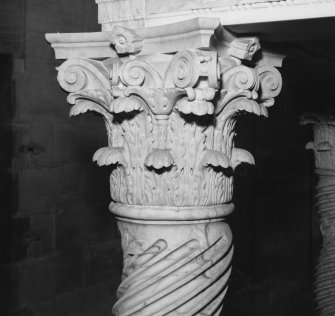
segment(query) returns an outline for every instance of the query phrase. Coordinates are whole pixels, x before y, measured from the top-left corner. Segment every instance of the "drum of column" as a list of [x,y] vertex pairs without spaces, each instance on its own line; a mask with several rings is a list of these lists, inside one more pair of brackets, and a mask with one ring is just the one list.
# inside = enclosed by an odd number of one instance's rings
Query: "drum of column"
[[[157,208],[119,205],[111,208],[113,213],[117,216],[118,225],[122,238],[122,246],[124,254],[124,266],[122,280],[117,294],[118,300],[113,309],[113,315],[122,316],[127,316],[200,315],[219,315],[223,304],[223,299],[227,290],[227,284],[231,269],[231,262],[233,251],[232,236],[230,228],[223,218],[195,219],[195,215],[190,208],[163,208],[161,216],[157,215]],[[212,210],[208,207],[203,209],[203,217],[207,217]],[[120,213],[127,214],[128,217],[122,217]],[[224,207],[230,211],[231,207]],[[138,219],[132,218],[137,215]]]

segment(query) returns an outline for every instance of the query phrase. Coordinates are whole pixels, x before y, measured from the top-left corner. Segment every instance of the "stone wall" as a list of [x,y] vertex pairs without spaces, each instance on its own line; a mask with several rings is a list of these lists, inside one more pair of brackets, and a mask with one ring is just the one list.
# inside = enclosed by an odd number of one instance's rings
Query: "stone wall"
[[56,80],[57,72],[54,68],[61,62],[55,60],[53,51],[45,40],[44,33],[49,32],[71,32],[94,31],[100,29],[96,22],[97,8],[93,1],[73,0],[53,1],[1,1],[0,11],[6,19],[6,27],[1,27],[1,95],[2,105],[0,111],[2,152],[5,148],[6,155],[1,155],[1,172],[2,196],[6,197],[6,207],[2,207],[0,225],[2,247],[1,256],[1,275],[7,279],[5,285],[2,278],[0,284],[7,287],[0,293],[6,293],[9,298],[2,301],[0,315],[23,315],[107,315],[113,301],[113,297],[120,279],[122,255],[116,225],[108,212],[109,196],[108,173],[91,162],[95,149],[106,145],[105,131],[101,118],[93,116],[69,119],[66,95],[60,88]]
[[[110,315],[116,289],[120,281],[122,254],[116,225],[108,211],[109,197],[108,170],[97,166],[90,161],[95,150],[106,145],[105,127],[100,118],[92,115],[69,119],[65,93],[58,86],[55,67],[61,62],[54,60],[53,51],[43,38],[45,32],[82,32],[99,30],[96,5],[90,0],[16,0],[5,0],[0,2],[0,43],[1,84],[0,131],[1,150],[6,154],[1,156],[1,194],[5,202],[0,214],[1,250],[0,254],[1,300],[0,314],[20,316],[103,316]],[[311,202],[313,163],[311,155],[304,150],[305,143],[313,137],[298,124],[299,109],[289,87],[285,86],[268,120],[244,118],[238,128],[237,146],[252,151],[256,160],[256,167],[240,166],[237,171],[234,197],[236,209],[230,220],[235,238],[235,251],[234,268],[225,308],[225,315],[244,316],[283,316],[312,315],[311,285],[314,247],[318,234],[313,225]]]

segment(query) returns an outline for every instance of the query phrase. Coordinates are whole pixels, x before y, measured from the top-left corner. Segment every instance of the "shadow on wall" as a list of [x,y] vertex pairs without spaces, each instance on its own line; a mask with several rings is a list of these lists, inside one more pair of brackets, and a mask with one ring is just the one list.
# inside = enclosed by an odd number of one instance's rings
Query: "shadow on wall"
[[12,56],[5,54],[0,54],[0,67],[1,71],[0,82],[0,98],[1,102],[0,111],[0,143],[1,147],[0,162],[0,194],[2,205],[0,215],[0,290],[2,294],[0,306],[4,306],[4,310],[8,310],[10,299],[10,295],[8,289],[10,288],[11,272],[7,263],[9,256],[11,244],[11,240],[12,232],[10,219],[11,207],[11,160],[12,144],[11,121],[11,107],[12,103],[11,92],[11,78],[13,69]]
[[299,125],[300,109],[296,103],[292,90],[285,86],[275,105],[269,112],[269,118],[265,120],[246,117],[242,119],[237,127],[238,135],[236,145],[255,153],[256,167],[243,165],[238,169],[235,178],[234,200],[236,208],[229,220],[235,237],[235,247],[234,268],[223,314],[239,316],[280,316],[315,315],[312,291],[313,271],[320,243],[320,237],[317,221],[312,212],[312,205],[314,162],[313,155],[305,150],[305,144],[312,139],[312,131]]
[[0,109],[1,171],[1,197],[3,202],[0,214],[0,274],[1,282],[0,315],[51,316],[61,315],[104,316],[109,314],[120,278],[122,267],[122,254],[116,225],[108,211],[109,198],[108,171],[93,164],[92,155],[97,149],[106,145],[105,127],[100,117],[90,116],[70,120],[68,116],[69,108],[66,103],[66,93],[61,90],[56,80],[56,66],[62,62],[54,60],[54,54],[44,37],[45,32],[81,32],[98,30],[96,4],[92,0],[54,1],[0,1],[0,64],[1,70],[0,87],[1,105]]

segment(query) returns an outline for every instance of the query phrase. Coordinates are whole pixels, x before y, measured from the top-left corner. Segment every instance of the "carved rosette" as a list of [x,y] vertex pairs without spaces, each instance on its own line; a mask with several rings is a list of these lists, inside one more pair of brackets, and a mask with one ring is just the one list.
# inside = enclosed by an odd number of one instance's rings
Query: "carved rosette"
[[251,113],[261,116],[267,116],[267,107],[272,105],[281,88],[281,76],[275,68],[267,66],[253,67],[244,66],[244,60],[250,60],[259,47],[258,40],[243,39],[243,43],[235,43],[230,49],[231,55],[217,57],[217,51],[191,49],[180,51],[172,55],[136,56],[120,59],[108,59],[101,61],[78,59],[68,60],[60,66],[58,79],[63,89],[69,92],[68,101],[72,106],[70,114],[75,115],[89,111],[96,111],[105,119],[108,136],[108,146],[100,149],[94,154],[93,159],[100,166],[106,165],[111,169],[110,184],[112,201],[110,208],[117,218],[122,237],[122,245],[124,252],[124,268],[122,281],[118,293],[118,300],[113,309],[114,315],[219,315],[227,288],[233,250],[231,231],[223,219],[232,211],[233,175],[234,169],[241,163],[255,163],[252,154],[234,146],[234,130],[237,117],[244,113]]
[[318,115],[306,115],[303,119],[303,124],[312,124],[314,133],[314,141],[307,144],[305,148],[314,150],[316,173],[318,177],[318,182],[315,191],[315,207],[319,217],[320,225],[323,241],[318,264],[316,268],[315,277],[315,297],[318,307],[320,316],[335,315],[335,271],[334,267],[335,253],[335,117],[325,117]]

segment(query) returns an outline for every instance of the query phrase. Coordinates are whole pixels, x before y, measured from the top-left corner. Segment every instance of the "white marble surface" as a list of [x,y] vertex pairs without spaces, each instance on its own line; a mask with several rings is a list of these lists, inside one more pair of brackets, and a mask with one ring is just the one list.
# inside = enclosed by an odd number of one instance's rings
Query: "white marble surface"
[[210,206],[196,207],[192,206],[188,207],[150,206],[137,206],[136,208],[131,205],[116,203],[110,203],[110,210],[116,217],[127,218],[130,220],[142,220],[162,222],[192,221],[214,220],[215,221],[226,217],[231,214],[234,208],[233,203]]
[[[228,6],[233,6],[239,4],[266,2],[268,0],[193,0],[191,1],[173,0],[168,1],[164,0],[145,0],[145,12],[147,15],[152,14],[173,12],[180,11],[195,10],[199,10],[203,9],[204,10],[212,8],[218,8]],[[280,1],[276,0],[274,1]]]
[[[121,234],[124,257],[123,276],[113,314],[121,316],[206,315],[218,316],[221,311],[230,273],[233,250],[231,231],[224,218],[232,212],[233,180],[234,170],[241,163],[255,164],[251,153],[234,145],[236,119],[242,114],[248,113],[266,117],[268,107],[273,105],[275,97],[280,93],[282,83],[280,73],[273,66],[250,63],[261,50],[259,39],[255,37],[238,37],[221,27],[218,19],[197,19],[167,26],[140,29],[136,32],[119,26],[108,32],[81,34],[50,34],[46,37],[52,44],[58,56],[68,57],[65,46],[71,53],[68,60],[58,67],[58,80],[62,88],[69,93],[67,100],[71,106],[70,115],[74,116],[92,111],[102,116],[107,129],[108,146],[98,149],[92,158],[100,166],[105,166],[110,173],[111,211],[116,217]],[[91,54],[90,47],[94,52],[94,57],[100,56],[102,60],[83,58],[81,54]],[[107,44],[114,44],[106,57],[101,47],[107,48]]]
[[[144,55],[158,53],[166,53],[175,52],[181,49],[196,48],[206,48],[210,47],[210,40],[213,35],[215,30],[219,27],[220,23],[218,19],[195,18],[190,20],[179,23],[174,23],[169,25],[135,29],[137,34],[144,39],[140,53]],[[46,34],[46,39],[54,48],[57,59],[82,58],[98,58],[117,57],[117,52],[112,44],[116,32],[112,29],[111,31],[92,33],[58,33]],[[126,33],[128,29],[125,27],[124,32]]]
[[[147,0],[139,1],[135,0],[119,1],[104,1],[99,4],[99,22],[102,26],[102,30],[110,30],[113,24],[120,23],[125,26],[139,28],[137,27],[171,24],[169,23],[184,21],[196,17],[208,17],[220,19],[221,23],[226,26],[231,25],[253,23],[259,23],[275,21],[285,21],[331,17],[335,17],[335,0],[285,0],[275,1],[253,0],[244,0],[240,1],[232,0],[199,0],[191,1],[175,0],[171,1],[159,0]],[[142,3],[144,7],[138,8],[138,4],[123,13],[122,8],[127,8],[131,1]],[[115,12],[120,12],[120,15],[115,15]]]
[[[207,49],[215,47],[215,49],[220,50],[219,54],[225,54],[231,42],[239,38],[225,30],[220,24],[219,19],[207,18],[194,18],[194,19],[162,26],[158,26],[136,29],[136,33],[141,40],[135,40],[140,42],[140,49],[137,54],[151,56],[156,53],[168,53],[175,52],[182,49],[197,48],[202,48]],[[115,30],[110,31],[86,33],[52,33],[46,34],[46,38],[53,48],[55,52],[56,59],[89,58],[118,58],[118,53],[113,43],[115,43]],[[285,56],[271,51],[262,50],[261,57],[255,62],[259,65],[272,65],[280,68]],[[118,34],[122,39],[122,31],[118,28]],[[129,30],[124,27],[124,33],[128,34]],[[214,36],[215,32],[218,35]]]
[[124,267],[122,280],[118,292],[118,300],[113,309],[115,315],[136,315],[151,316],[176,315],[218,315],[222,307],[222,300],[226,292],[228,279],[231,269],[231,261],[233,252],[232,241],[232,235],[228,225],[223,222],[210,222],[206,221],[202,223],[190,222],[166,223],[143,221],[132,222],[125,219],[118,219],[118,226],[122,235],[122,244],[124,255]]

